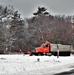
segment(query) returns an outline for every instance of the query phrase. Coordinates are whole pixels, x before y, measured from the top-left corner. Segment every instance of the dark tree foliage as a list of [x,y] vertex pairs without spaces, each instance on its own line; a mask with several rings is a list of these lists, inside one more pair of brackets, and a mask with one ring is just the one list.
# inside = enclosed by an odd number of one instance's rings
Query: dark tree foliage
[[22,51],[22,45],[25,43],[22,41],[26,40],[23,38],[25,37],[24,32],[24,19],[23,21],[20,17],[20,13],[19,15],[18,11],[14,11],[13,6],[7,6],[3,7],[5,6],[0,6],[0,12],[1,10],[0,15],[0,53],[7,53],[13,51],[11,52],[18,51],[18,52]]
[[28,49],[33,50],[35,50],[35,46],[36,47],[40,46],[43,42],[47,40],[51,43],[69,44],[74,46],[74,16],[67,16],[67,17],[64,15],[60,16],[62,15],[56,15],[54,16],[50,14],[49,13],[45,7],[38,7],[37,11],[33,13],[34,16],[30,18],[28,18],[24,20],[21,17],[20,13],[18,11],[14,11],[14,10],[13,6],[0,6],[0,54],[4,53],[8,53],[13,52],[11,53],[17,52],[21,52],[19,53],[27,51]]
[[35,40],[34,42],[32,39],[33,43],[36,41],[37,41],[36,44],[40,45],[43,41],[48,40],[49,40],[49,42],[53,43],[68,44],[72,45],[70,44],[74,45],[73,43],[74,37],[73,38],[74,34],[73,35],[74,27],[74,23],[71,22],[71,17],[73,16],[69,16],[65,17],[65,15],[60,16],[62,15],[58,15],[54,16],[50,14],[45,10],[48,10],[44,7],[38,7],[38,8],[37,12],[33,13],[35,16],[33,18],[29,19],[28,23],[29,25],[29,31],[31,31],[30,35],[31,33],[33,38],[31,38]]

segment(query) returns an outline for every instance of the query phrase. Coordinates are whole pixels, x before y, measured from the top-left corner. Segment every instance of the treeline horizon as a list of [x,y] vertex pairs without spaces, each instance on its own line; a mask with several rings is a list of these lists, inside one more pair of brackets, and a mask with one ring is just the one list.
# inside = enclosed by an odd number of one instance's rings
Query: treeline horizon
[[43,42],[47,40],[51,43],[60,44],[73,45],[74,47],[74,22],[73,24],[74,18],[74,14],[73,16],[57,15],[54,16],[49,13],[45,7],[38,7],[37,11],[33,13],[33,17],[24,19],[22,19],[20,13],[18,11],[14,10],[14,7],[12,6],[4,6],[0,5],[0,53],[18,52],[25,52],[29,47],[32,50],[36,49],[34,48],[40,46]]

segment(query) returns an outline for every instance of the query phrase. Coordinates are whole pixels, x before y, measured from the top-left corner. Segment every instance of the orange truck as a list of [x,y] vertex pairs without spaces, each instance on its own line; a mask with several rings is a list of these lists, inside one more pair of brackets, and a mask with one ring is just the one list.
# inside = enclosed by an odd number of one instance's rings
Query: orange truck
[[70,56],[71,50],[71,49],[70,45],[66,45],[56,44],[50,44],[50,43],[46,41],[47,42],[43,43],[40,47],[35,48],[35,50],[28,51],[30,52],[27,54],[34,55],[39,55],[37,56],[42,55],[49,55],[47,56],[52,55],[58,56],[57,55],[59,52],[59,56]]

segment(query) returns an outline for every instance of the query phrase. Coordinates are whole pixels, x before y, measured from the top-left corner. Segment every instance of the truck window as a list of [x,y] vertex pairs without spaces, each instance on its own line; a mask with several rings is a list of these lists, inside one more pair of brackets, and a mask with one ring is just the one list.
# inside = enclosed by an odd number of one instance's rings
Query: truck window
[[48,47],[48,45],[45,46]]

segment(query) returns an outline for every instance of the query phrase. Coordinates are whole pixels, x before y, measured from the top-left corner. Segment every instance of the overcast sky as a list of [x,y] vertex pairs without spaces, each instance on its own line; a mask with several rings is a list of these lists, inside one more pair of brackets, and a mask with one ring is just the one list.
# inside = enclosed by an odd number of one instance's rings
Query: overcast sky
[[68,15],[73,14],[74,14],[74,0],[0,0],[0,4],[9,5],[13,5],[15,9],[19,11],[23,17],[31,17],[33,12],[35,12],[36,11],[38,6],[43,6],[47,8],[48,12],[50,12],[52,14],[66,14],[64,15],[70,14]]

